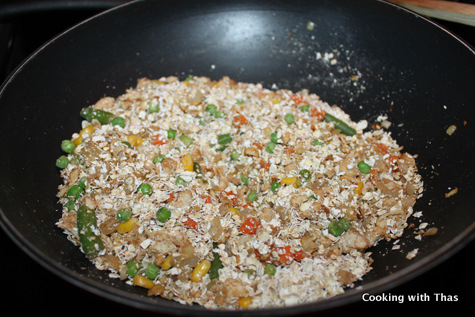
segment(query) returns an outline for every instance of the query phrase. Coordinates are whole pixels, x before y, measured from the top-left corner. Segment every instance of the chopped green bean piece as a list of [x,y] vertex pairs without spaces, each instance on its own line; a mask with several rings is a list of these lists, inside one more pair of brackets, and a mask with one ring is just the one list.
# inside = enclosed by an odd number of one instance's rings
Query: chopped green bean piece
[[188,136],[184,135],[180,135],[179,139],[185,146],[189,146],[193,143],[194,139]]
[[84,205],[81,205],[78,210],[77,215],[77,226],[79,241],[85,254],[90,258],[97,256],[104,248],[104,246],[100,238],[96,233],[97,229],[97,221],[95,211],[94,209],[91,209]]
[[187,186],[187,182],[181,177],[179,175],[176,179],[175,185],[176,183],[176,185]]
[[352,128],[346,123],[339,119],[327,113],[326,114],[323,121],[328,122],[333,122],[334,124],[334,128],[339,130],[344,134],[350,136],[352,136],[356,134],[356,130]]
[[252,202],[257,201],[258,197],[256,192],[255,191],[251,191],[247,196],[246,200],[249,202]]
[[246,269],[244,272],[246,273],[248,277],[254,274],[255,274],[255,270],[251,269]]
[[85,190],[87,185],[87,177],[83,177],[79,180],[78,185],[84,190]]
[[112,118],[113,114],[109,112],[102,110],[93,108],[92,106],[84,108],[80,111],[81,118],[82,117],[87,120],[87,121],[92,122],[93,119],[96,119],[101,125],[109,124]]
[[126,141],[122,141],[122,143],[126,145],[128,148],[133,149],[133,146],[131,145],[132,144]]
[[311,177],[311,172],[309,170],[305,169],[304,169],[300,171],[300,176],[301,176],[306,180],[308,181]]
[[364,174],[368,174],[370,171],[371,170],[371,166],[363,161],[359,161],[361,162],[358,162],[357,166],[360,172]]
[[212,104],[208,104],[205,109],[206,111],[212,115],[214,115],[217,111],[218,107],[216,105]]
[[76,185],[71,186],[66,193],[66,196],[72,199],[76,200],[83,194],[84,190],[80,185],[76,184]]
[[159,163],[160,163],[164,160],[166,156],[162,154],[160,155],[158,155],[154,157],[152,161],[154,164]]
[[[215,252],[212,252],[213,258],[212,262],[211,260],[211,265],[209,270],[208,273],[211,280],[218,278],[219,278],[219,269],[223,268],[223,265],[219,254]],[[217,246],[216,243],[213,243],[213,248],[215,248],[216,250]]]
[[237,161],[239,160],[240,154],[238,151],[234,150],[233,150],[230,155],[232,160]]
[[265,149],[268,153],[273,154],[273,152],[275,148],[276,144],[275,143],[271,141],[272,142],[268,142],[265,148]]
[[241,172],[240,176],[241,182],[242,180],[243,185],[247,186],[248,185],[248,181],[249,179],[245,177],[244,176]]
[[200,163],[196,162],[193,162],[193,171],[198,174],[202,174],[201,166]]
[[218,135],[218,144],[223,145],[229,144],[232,140],[232,136],[229,134],[220,134],[222,135]]
[[68,211],[74,210],[75,208],[75,200],[67,200],[69,201],[65,203],[64,206],[65,207],[66,207]]
[[317,139],[315,139],[312,141],[312,145],[314,146],[319,145],[324,145],[324,143],[323,143]]
[[334,236],[337,237],[339,236],[350,228],[351,226],[350,222],[347,219],[343,218],[338,219],[340,220],[335,220],[330,223],[328,227],[328,232]]
[[148,110],[150,113],[154,113],[159,112],[160,108],[158,104],[151,104],[151,102],[148,106]]
[[273,134],[272,132],[270,136],[271,142],[272,142],[276,144],[278,144],[279,140],[278,135],[277,137],[278,133],[277,132],[273,132]]

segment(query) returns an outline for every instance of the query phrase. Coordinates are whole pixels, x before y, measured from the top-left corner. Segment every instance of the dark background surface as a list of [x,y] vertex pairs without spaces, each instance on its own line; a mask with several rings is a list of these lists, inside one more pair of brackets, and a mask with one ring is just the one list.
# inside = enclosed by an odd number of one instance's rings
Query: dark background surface
[[[0,241],[2,284],[4,294],[1,298],[3,316],[15,316],[19,314],[38,313],[54,316],[73,314],[78,310],[91,316],[107,315],[112,316],[148,316],[152,314],[115,303],[84,291],[59,278],[36,263],[11,241],[5,233],[0,230]],[[404,303],[382,301],[374,302],[366,302],[362,301],[327,312],[319,313],[319,315],[362,313],[384,314],[388,312],[399,313],[435,313],[447,308],[453,313],[472,311],[475,279],[473,275],[475,243],[472,242],[452,257],[424,274],[383,294],[404,295]],[[49,1],[44,7],[31,5],[32,2],[25,1],[25,6],[18,11],[5,11],[0,4],[0,15],[3,19],[0,23],[0,82],[4,79],[24,58],[49,39],[71,26],[107,8],[125,1],[78,1],[76,5],[59,5],[62,1]],[[444,26],[470,44],[475,47],[475,27],[437,20],[435,21]],[[430,297],[429,301],[408,302],[408,295],[426,294]],[[458,301],[448,301],[454,298]]]

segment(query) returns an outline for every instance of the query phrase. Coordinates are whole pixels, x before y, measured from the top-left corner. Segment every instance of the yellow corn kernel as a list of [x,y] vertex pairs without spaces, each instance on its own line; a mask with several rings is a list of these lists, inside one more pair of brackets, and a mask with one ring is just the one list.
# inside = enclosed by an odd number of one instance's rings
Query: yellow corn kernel
[[121,223],[117,226],[116,231],[121,234],[129,232],[133,229],[137,221],[137,218],[130,218],[128,221]]
[[356,185],[358,186],[354,189],[354,193],[357,195],[360,195],[362,191],[363,187],[363,183],[361,182],[360,182]]
[[135,275],[133,279],[133,283],[134,285],[148,289],[151,289],[154,285],[154,283],[152,281],[145,277],[140,275]]
[[229,210],[233,215],[239,215],[239,211],[235,208],[234,207],[230,207]]
[[127,141],[134,147],[141,145],[143,143],[143,139],[139,137],[131,135],[133,136],[127,136]]
[[211,262],[207,260],[202,260],[194,269],[192,273],[191,280],[194,282],[200,282],[202,279],[208,272],[211,266]]
[[172,266],[172,260],[173,260],[171,255],[168,255],[165,259],[163,263],[161,264],[161,268],[164,270],[169,270]]
[[280,102],[281,101],[277,98],[274,98],[272,101],[273,104],[276,104]]
[[241,297],[238,301],[238,305],[243,308],[248,308],[252,303],[252,298],[250,297]]
[[73,143],[77,146],[81,144],[83,140],[83,138],[84,137],[81,136],[77,137],[77,138],[73,140]]
[[95,129],[92,125],[88,125],[79,132],[79,137],[78,137],[72,141],[76,146],[82,143],[85,137],[91,136],[94,133]]
[[193,171],[193,160],[190,154],[186,154],[181,157],[181,161],[186,171]]
[[291,176],[293,177],[287,177],[281,180],[281,184],[285,185],[296,184],[297,182],[297,177],[295,176]]

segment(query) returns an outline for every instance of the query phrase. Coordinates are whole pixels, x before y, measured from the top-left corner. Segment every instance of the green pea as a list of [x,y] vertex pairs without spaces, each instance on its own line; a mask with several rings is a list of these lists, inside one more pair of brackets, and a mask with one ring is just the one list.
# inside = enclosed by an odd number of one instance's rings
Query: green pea
[[304,104],[306,105],[302,105],[300,109],[302,112],[308,112],[310,107],[308,104]]
[[294,123],[295,119],[294,115],[291,113],[289,113],[284,116],[284,120],[287,124],[291,125],[290,124]]
[[268,142],[265,148],[265,149],[268,153],[273,154],[273,152],[275,148],[276,144],[273,142]]
[[300,171],[300,176],[301,176],[306,180],[308,181],[311,177],[311,172],[309,170],[305,169],[304,169]]
[[125,122],[126,123],[125,119],[121,117],[114,117],[111,122],[112,126],[118,126],[122,128],[126,127],[125,126]]
[[69,140],[63,140],[61,144],[61,148],[64,152],[68,153],[72,153],[76,147],[76,146],[73,141]]
[[127,208],[122,208],[124,209],[119,209],[116,213],[116,219],[121,222],[125,222],[129,220],[131,218],[132,214],[132,213],[131,209]]
[[276,191],[280,186],[280,183],[278,182],[272,182],[271,185],[271,189],[272,191]]
[[138,192],[142,193],[144,195],[150,195],[152,191],[152,186],[146,183],[142,183],[138,188]]
[[357,166],[360,172],[364,174],[368,174],[370,171],[371,170],[371,166],[363,161],[359,161],[361,162],[358,162]]
[[81,196],[84,191],[80,186],[76,184],[76,185],[71,186],[66,193],[67,197],[68,197],[72,199],[76,200]]
[[174,140],[176,136],[176,130],[172,129],[168,129],[170,130],[167,130],[167,138],[170,139]]
[[156,212],[156,216],[159,222],[165,222],[171,217],[171,213],[169,209],[165,207],[163,207],[157,210],[159,211]]
[[140,264],[135,260],[130,260],[126,265],[126,273],[129,277],[133,277],[137,274],[140,269]]
[[69,164],[69,160],[66,155],[61,155],[56,161],[56,166],[61,169],[65,168]]
[[252,191],[247,195],[246,201],[247,200],[248,202],[252,202],[257,201],[258,197],[256,192]]
[[145,277],[146,277],[151,280],[154,280],[158,275],[160,271],[160,267],[157,266],[153,263],[149,263],[146,268],[145,271]]
[[153,158],[152,162],[155,164],[163,162],[163,161],[166,157],[165,155],[161,154],[162,155],[158,155]]
[[264,268],[264,273],[271,276],[275,275],[276,271],[276,267],[275,266],[271,264],[267,264]]

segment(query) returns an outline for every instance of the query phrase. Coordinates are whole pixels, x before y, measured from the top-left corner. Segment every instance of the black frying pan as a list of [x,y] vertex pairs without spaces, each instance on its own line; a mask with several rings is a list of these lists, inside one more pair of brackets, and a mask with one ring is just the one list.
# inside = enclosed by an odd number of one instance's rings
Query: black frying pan
[[[183,78],[190,74],[207,76],[217,79],[225,75],[239,81],[257,82],[295,90],[308,88],[330,103],[336,103],[352,115],[353,120],[366,119],[371,123],[381,114],[386,114],[393,123],[390,130],[407,152],[419,154],[417,162],[425,182],[425,195],[414,208],[423,212],[423,217],[409,221],[417,227],[422,221],[439,229],[438,234],[418,241],[414,237],[415,228],[408,228],[400,242],[401,250],[391,252],[392,242],[381,242],[373,248],[374,268],[358,286],[343,295],[317,303],[282,309],[251,311],[249,315],[291,315],[323,311],[360,300],[362,294],[388,291],[436,266],[469,243],[474,238],[475,220],[472,175],[475,57],[474,51],[455,37],[424,19],[383,1],[343,1],[225,1],[159,1],[137,2],[117,8],[87,21],[48,43],[22,64],[6,81],[0,91],[0,133],[2,153],[0,157],[0,216],[2,228],[21,249],[46,268],[80,288],[114,301],[149,311],[178,315],[213,315],[222,314],[146,296],[142,290],[109,278],[106,272],[97,271],[54,225],[61,213],[55,196],[60,179],[54,163],[61,152],[59,145],[61,140],[71,135],[80,125],[79,110],[105,95],[116,96],[135,84],[136,78],[175,75]],[[416,247],[419,255],[409,262],[405,255]],[[458,128],[453,136],[448,136],[445,129],[454,123]],[[338,62],[334,65],[325,59],[325,53],[331,53]],[[443,196],[452,188],[458,188],[458,193],[450,198]],[[313,30],[307,30],[308,20],[316,23]],[[350,78],[360,76],[356,84]]]

